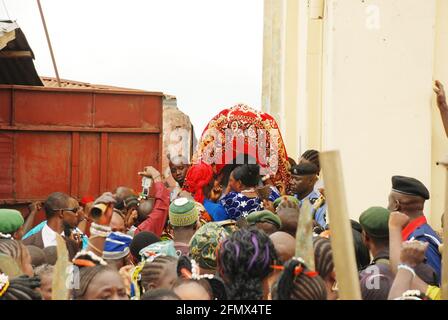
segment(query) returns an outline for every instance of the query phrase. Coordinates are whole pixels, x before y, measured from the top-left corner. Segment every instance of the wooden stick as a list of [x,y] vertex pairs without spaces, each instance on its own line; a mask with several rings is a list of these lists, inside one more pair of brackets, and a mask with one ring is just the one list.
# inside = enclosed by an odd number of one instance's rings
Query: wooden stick
[[54,69],[57,81],[59,87],[61,87],[61,83],[59,75],[55,58],[50,38],[45,19],[43,11],[40,0],[37,0],[37,3],[39,10],[41,18],[45,33],[47,42],[49,49]]
[[[442,253],[442,283],[441,287],[442,291],[442,300],[448,300],[448,245],[443,244]],[[445,167],[446,171],[446,175],[445,198],[445,208],[443,220],[443,236],[442,243],[448,238],[448,198],[447,194],[448,190],[448,163],[445,161],[441,161],[436,164],[441,165]]]
[[325,177],[325,193],[328,206],[328,212],[331,222],[330,228],[331,232],[330,240],[333,252],[333,257],[339,290],[339,298],[342,300],[361,300],[361,296],[359,278],[356,262],[353,237],[351,225],[349,219],[346,201],[341,162],[339,151],[321,152],[320,157],[321,166]]
[[313,227],[312,206],[308,199],[303,201],[298,220],[298,225],[296,235],[296,241],[295,256],[302,258],[305,262],[308,268],[313,271],[315,270],[314,252],[313,241]]
[[67,272],[69,264],[69,259],[65,241],[61,236],[57,234],[56,236],[57,248],[57,259],[54,270],[53,274],[52,289],[52,300],[68,300],[69,294],[68,281],[67,283],[68,276]]

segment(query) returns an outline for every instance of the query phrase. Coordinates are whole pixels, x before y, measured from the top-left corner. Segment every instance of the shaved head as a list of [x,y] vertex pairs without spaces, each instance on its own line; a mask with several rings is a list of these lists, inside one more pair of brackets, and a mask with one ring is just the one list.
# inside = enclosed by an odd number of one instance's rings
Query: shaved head
[[409,195],[403,194],[395,191],[391,191],[389,198],[389,202],[388,209],[391,211],[399,211],[406,214],[410,215],[422,213],[424,207],[425,199],[419,196]]
[[150,198],[150,199],[143,201],[140,204],[137,211],[138,211],[138,220],[139,222],[143,222],[148,216],[152,211],[154,206],[154,199]]
[[136,194],[133,189],[123,186],[121,186],[116,189],[114,194],[117,201],[116,205],[115,203],[115,208],[121,210],[125,209],[124,200],[127,198]]
[[270,238],[273,244],[278,256],[282,263],[283,263],[291,259],[295,254],[295,248],[296,242],[295,238],[286,232],[279,231],[270,235]]
[[280,231],[283,231],[289,234],[294,237],[296,236],[298,222],[299,212],[298,210],[291,208],[283,208],[277,212],[279,217],[280,217],[282,224]]

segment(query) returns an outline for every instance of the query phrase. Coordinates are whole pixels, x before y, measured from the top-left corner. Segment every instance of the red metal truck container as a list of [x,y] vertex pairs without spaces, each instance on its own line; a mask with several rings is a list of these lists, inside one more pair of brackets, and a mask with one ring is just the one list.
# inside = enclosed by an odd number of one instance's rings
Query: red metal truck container
[[63,88],[28,86],[0,85],[0,207],[12,207],[20,209],[26,217],[28,213],[27,206],[31,201],[42,201],[51,193],[57,191],[64,192],[78,199],[86,195],[97,196],[103,192],[113,190],[118,186],[128,186],[140,191],[141,180],[136,173],[149,165],[161,169],[162,145],[162,106],[163,94],[143,91],[114,88],[97,89],[93,88]]

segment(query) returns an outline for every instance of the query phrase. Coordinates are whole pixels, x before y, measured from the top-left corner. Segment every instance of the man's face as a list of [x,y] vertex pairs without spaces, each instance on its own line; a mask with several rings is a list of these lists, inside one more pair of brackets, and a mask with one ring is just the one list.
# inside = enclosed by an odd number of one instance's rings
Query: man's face
[[303,194],[311,192],[313,189],[314,185],[316,181],[316,176],[314,175],[302,176],[295,175],[291,175],[291,187],[292,191],[296,194]]
[[74,209],[72,210],[64,210],[63,212],[63,216],[64,224],[68,225],[71,228],[75,228],[78,224],[78,217],[79,213],[82,209],[83,208],[79,206],[79,204],[75,199],[71,198],[70,198],[65,209]]
[[171,174],[177,183],[181,186],[183,186],[186,174],[187,171],[189,166],[188,165],[183,163],[183,162],[178,163],[174,163],[170,161],[169,165],[170,167]]

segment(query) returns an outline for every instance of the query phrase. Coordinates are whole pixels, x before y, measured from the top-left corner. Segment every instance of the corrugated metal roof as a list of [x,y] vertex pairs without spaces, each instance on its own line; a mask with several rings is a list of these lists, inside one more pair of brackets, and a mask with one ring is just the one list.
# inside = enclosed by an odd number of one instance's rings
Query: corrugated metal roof
[[[90,83],[71,80],[64,79],[60,79],[61,85],[62,88],[77,89],[82,89],[105,90],[110,90],[126,92],[136,92],[134,93],[143,92],[148,92],[144,90],[127,88],[114,86],[95,84]],[[59,88],[58,83],[56,78],[52,77],[48,77],[42,76],[41,79],[45,87],[54,88]],[[172,95],[164,94],[162,93],[165,102],[168,100],[176,102],[176,97]]]
[[[36,71],[33,61],[34,55],[27,41],[25,36],[17,24],[17,23],[10,21],[0,21],[0,54],[2,54],[0,58],[0,84],[21,85],[44,86]],[[12,56],[5,56],[9,53],[12,54],[18,52],[29,53],[29,56],[16,57]]]
[[[113,86],[94,84],[64,79],[60,79],[61,85],[62,88],[79,89],[84,89],[107,90],[117,90],[121,91],[140,92],[144,92],[143,90],[126,88]],[[40,77],[45,87],[52,87],[56,88],[59,87],[58,83],[56,78],[50,77]]]

